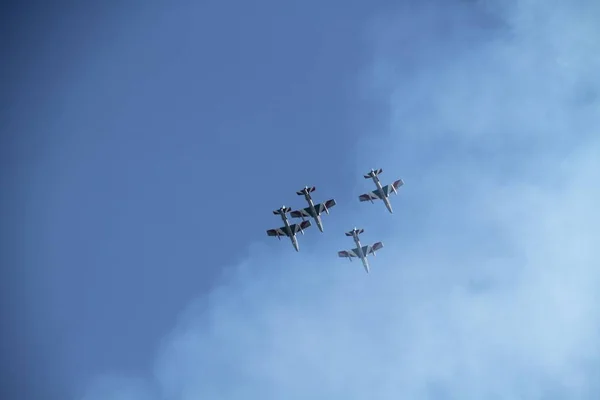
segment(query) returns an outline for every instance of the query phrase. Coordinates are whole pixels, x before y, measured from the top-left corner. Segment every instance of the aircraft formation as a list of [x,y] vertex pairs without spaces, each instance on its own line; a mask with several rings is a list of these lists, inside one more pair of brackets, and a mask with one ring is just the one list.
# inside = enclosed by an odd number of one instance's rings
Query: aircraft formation
[[[321,217],[323,213],[328,214],[330,209],[336,205],[336,201],[332,199],[315,205],[311,195],[317,188],[306,186],[295,193],[304,197],[309,207],[293,211],[290,207],[283,206],[273,211],[273,215],[279,215],[283,222],[284,226],[266,231],[268,236],[277,237],[289,237],[295,250],[299,252],[298,233],[304,234],[304,230],[311,226],[310,217],[314,220],[319,230],[323,232],[323,223]],[[378,176],[384,171],[381,169],[371,169],[363,178],[372,179],[376,186],[375,190],[359,196],[359,202],[382,200],[389,213],[393,213],[389,197],[392,193],[397,194],[397,189],[404,184],[401,178],[383,187]],[[339,251],[337,256],[351,260],[355,257],[360,259],[366,272],[369,273],[370,268],[367,257],[371,255],[375,256],[376,251],[384,247],[382,242],[377,242],[372,245],[363,246],[360,241],[359,235],[363,233],[364,229],[354,228],[344,235],[353,238],[356,247],[350,250]],[[287,214],[294,218],[301,218],[303,222],[290,224]]]

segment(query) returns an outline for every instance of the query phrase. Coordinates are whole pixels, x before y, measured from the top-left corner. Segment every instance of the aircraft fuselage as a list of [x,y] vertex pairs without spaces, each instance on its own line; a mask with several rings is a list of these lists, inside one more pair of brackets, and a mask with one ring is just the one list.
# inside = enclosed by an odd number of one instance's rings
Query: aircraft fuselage
[[308,191],[305,191],[304,194],[305,198],[307,201],[309,205],[309,209],[311,210],[311,213],[320,231],[323,232],[323,228],[321,218],[316,209],[313,201]]
[[289,236],[296,251],[299,251],[299,245],[295,234],[291,228],[287,218],[287,216],[285,212],[285,207],[283,207],[282,206],[280,215],[283,221],[285,228],[286,232]]
[[377,191],[380,197],[384,203],[386,207],[390,213],[394,213],[393,212],[390,201],[388,195],[387,197],[383,188],[377,175],[373,175],[372,178],[377,188]]
[[356,233],[353,233],[353,238],[355,243],[357,247],[357,254],[361,260],[364,267],[367,273],[369,273],[369,265],[368,261],[367,256],[363,253],[362,246],[359,239],[358,233],[354,232]]

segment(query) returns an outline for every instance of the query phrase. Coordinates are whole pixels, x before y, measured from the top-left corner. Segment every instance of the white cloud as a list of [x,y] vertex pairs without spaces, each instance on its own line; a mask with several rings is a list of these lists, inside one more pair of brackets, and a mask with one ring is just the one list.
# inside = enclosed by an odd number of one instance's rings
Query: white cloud
[[[190,307],[170,336],[165,339],[157,361],[156,378],[167,399],[368,399],[551,399],[595,399],[599,397],[600,343],[600,185],[600,101],[597,96],[600,84],[600,28],[598,3],[579,1],[513,1],[502,10],[502,17],[488,16],[492,28],[475,26],[473,3],[458,11],[446,5],[442,10],[414,8],[396,23],[411,19],[411,26],[381,31],[387,35],[426,36],[427,56],[407,70],[394,54],[386,55],[387,74],[377,82],[393,85],[391,134],[383,158],[376,159],[381,140],[366,153],[392,170],[412,177],[395,201],[396,215],[379,214],[383,224],[399,220],[399,225],[384,235],[386,246],[373,261],[372,273],[366,276],[357,262],[348,266],[316,254],[303,253],[298,257],[274,256],[258,245],[247,263],[232,271],[222,286]],[[464,34],[449,35],[454,54],[443,51],[446,37],[422,32],[423,27],[443,24]]]

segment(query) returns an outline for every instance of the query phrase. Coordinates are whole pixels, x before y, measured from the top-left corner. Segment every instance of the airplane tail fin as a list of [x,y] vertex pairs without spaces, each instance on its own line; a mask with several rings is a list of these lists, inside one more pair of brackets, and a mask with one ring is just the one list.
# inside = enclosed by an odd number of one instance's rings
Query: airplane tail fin
[[368,174],[364,175],[365,180],[366,179],[373,178],[373,177],[378,175],[382,173],[383,171],[384,170],[380,168],[380,169],[370,171]]
[[284,213],[287,213],[291,212],[291,209],[292,208],[283,206],[282,208],[273,211],[274,216],[275,215],[280,215]]
[[301,190],[296,192],[298,196],[299,195],[304,195],[308,193],[314,192],[316,189],[316,187],[312,186],[314,187],[306,187],[302,189]]
[[[345,235],[350,237],[351,235],[352,237],[355,231],[353,230],[350,231],[345,233]],[[364,231],[364,229],[359,229],[355,232],[357,232],[357,234],[362,234]]]

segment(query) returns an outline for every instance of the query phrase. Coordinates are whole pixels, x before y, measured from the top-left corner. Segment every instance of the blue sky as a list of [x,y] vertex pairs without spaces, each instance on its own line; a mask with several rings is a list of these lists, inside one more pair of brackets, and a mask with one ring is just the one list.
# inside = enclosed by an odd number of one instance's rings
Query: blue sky
[[[11,10],[11,38],[4,44],[11,57],[4,74],[6,86],[2,124],[3,193],[2,207],[6,268],[4,313],[11,329],[2,337],[8,356],[2,370],[12,383],[10,397],[98,399],[284,398],[549,399],[596,399],[600,391],[600,312],[598,300],[600,253],[599,168],[600,10],[592,1],[524,1],[335,2],[288,5],[267,1],[251,4],[178,2],[168,7],[157,4],[126,8],[106,7],[35,11]],[[268,238],[264,231],[281,224],[270,212],[281,205],[300,206],[303,200],[293,193],[304,185],[317,185],[316,199],[336,198],[338,205],[325,220],[325,234],[313,229],[300,238],[301,253],[295,253],[289,243]],[[407,183],[393,200],[394,216],[381,205],[359,204],[356,197],[372,187],[361,175],[370,168],[382,167],[384,183],[400,177]],[[353,245],[342,233],[355,226],[365,227],[364,242],[384,241],[386,247],[372,261],[372,274],[366,275],[359,264],[336,259],[336,251]]]

